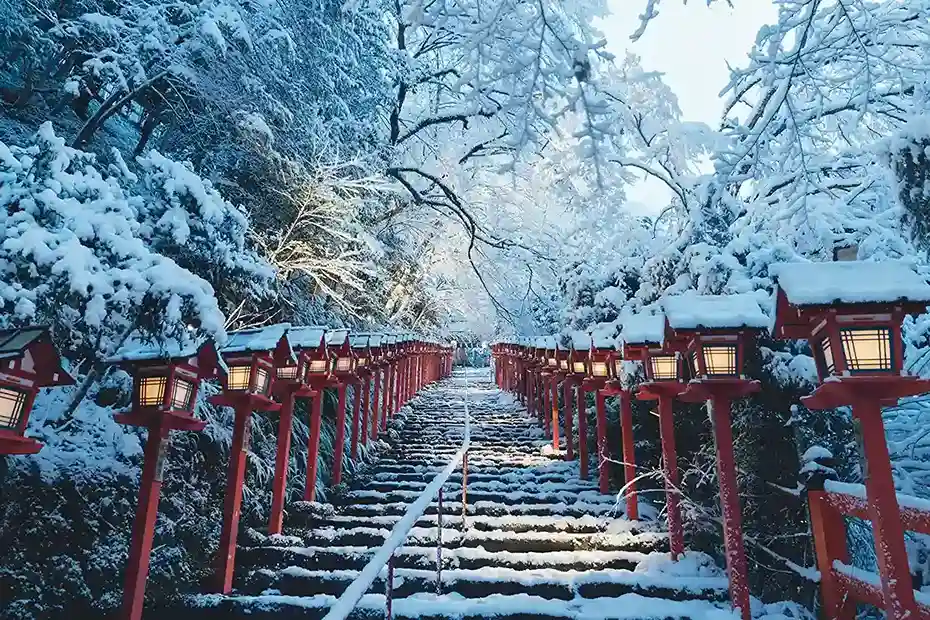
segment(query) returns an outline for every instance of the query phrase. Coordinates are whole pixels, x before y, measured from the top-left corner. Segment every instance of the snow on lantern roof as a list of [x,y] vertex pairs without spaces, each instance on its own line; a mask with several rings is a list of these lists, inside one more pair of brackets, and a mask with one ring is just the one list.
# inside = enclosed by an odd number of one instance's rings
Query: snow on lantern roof
[[617,347],[616,338],[612,335],[615,327],[611,326],[609,328],[601,327],[596,328],[591,332],[592,344],[595,349],[612,349]]
[[349,338],[350,340],[350,346],[353,348],[365,348],[369,346],[370,336],[369,334],[351,334]]
[[920,303],[930,303],[930,285],[907,263],[900,261],[869,262],[865,261],[839,261],[814,263],[784,263],[774,264],[769,267],[770,274],[774,277],[779,289],[783,291],[789,303],[796,306],[823,306],[844,303],[890,303],[902,301]]
[[621,336],[624,343],[631,344],[655,344],[664,345],[666,317],[661,314],[653,315],[647,314],[627,315],[622,320],[622,332]]
[[325,332],[326,344],[329,346],[343,346],[349,338],[349,330],[344,328],[339,328],[337,329],[329,329]]
[[664,298],[662,303],[669,326],[675,330],[718,329],[733,329],[737,328],[768,329],[770,321],[760,306],[755,295],[750,293],[727,295],[706,295],[688,294]]
[[327,330],[326,326],[301,326],[297,327],[292,327],[287,333],[288,340],[292,348],[297,350],[309,348],[319,348],[324,342],[325,335]]
[[578,330],[571,332],[570,337],[572,348],[577,351],[588,351],[592,346],[592,339],[591,335],[583,331]]
[[378,333],[374,334],[369,334],[369,341],[368,346],[374,348],[378,348],[382,345],[383,339],[383,334]]
[[0,330],[0,359],[12,357],[19,357],[31,344],[40,339],[43,335],[47,333],[47,328],[31,328]]
[[397,342],[395,334],[391,333],[387,333],[382,335],[382,346],[387,345],[392,345]]
[[190,358],[196,356],[200,349],[207,341],[203,339],[194,339],[190,338],[180,339],[173,338],[163,342],[144,337],[140,334],[136,333],[127,338],[123,345],[112,355],[104,360],[105,363],[114,364],[124,362],[130,362]]
[[250,353],[275,350],[284,334],[290,335],[291,324],[287,323],[280,323],[259,328],[241,330],[229,333],[226,344],[219,349],[222,354],[241,353]]

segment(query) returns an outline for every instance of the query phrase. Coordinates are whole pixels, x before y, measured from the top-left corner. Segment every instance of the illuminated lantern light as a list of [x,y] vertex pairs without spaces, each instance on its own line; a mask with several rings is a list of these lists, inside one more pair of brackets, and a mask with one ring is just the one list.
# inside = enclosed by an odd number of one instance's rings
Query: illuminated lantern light
[[663,303],[671,336],[682,345],[690,363],[691,379],[687,389],[680,397],[683,401],[712,403],[707,409],[712,421],[722,508],[727,567],[730,578],[730,597],[732,606],[740,609],[744,620],[751,619],[748,571],[744,547],[731,425],[731,405],[734,400],[743,398],[759,390],[759,383],[744,378],[745,347],[754,343],[757,333],[767,330],[770,321],[761,308],[757,296],[751,294],[708,296],[690,294],[667,298]]
[[[869,470],[865,477],[866,499],[876,553],[880,559],[879,570],[880,592],[871,584],[855,579],[855,587],[870,591],[882,602],[887,618],[913,617],[919,613],[913,590],[902,524],[882,418],[882,407],[893,405],[901,398],[930,392],[930,381],[909,375],[904,368],[901,326],[905,316],[924,313],[930,300],[930,286],[907,264],[894,261],[870,262],[852,260],[829,263],[787,263],[770,266],[776,282],[775,336],[784,339],[807,339],[814,355],[821,384],[812,394],[800,400],[810,409],[829,409],[851,405],[853,417],[860,426],[861,445]],[[824,577],[820,580],[825,600],[835,600],[840,589],[832,572],[831,561],[817,562]]]
[[62,361],[52,342],[48,330],[42,326],[19,329],[0,330],[0,455],[31,454],[38,452],[43,445],[33,439],[25,437],[25,431],[36,394],[40,388],[72,385],[75,381],[62,367]]

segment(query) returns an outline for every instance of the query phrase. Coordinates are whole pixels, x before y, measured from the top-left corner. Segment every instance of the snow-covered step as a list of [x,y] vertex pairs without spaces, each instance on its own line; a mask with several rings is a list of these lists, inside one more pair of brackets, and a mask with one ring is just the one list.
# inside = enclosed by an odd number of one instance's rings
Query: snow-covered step
[[[634,551],[611,551],[597,550],[530,552],[489,551],[480,547],[465,547],[445,551],[443,557],[446,567],[467,569],[500,568],[526,569],[535,568],[555,568],[565,570],[625,569],[632,570],[648,557],[646,553]],[[361,570],[376,551],[370,547],[300,546],[240,547],[237,563],[252,569],[262,568],[281,569],[290,566],[297,566],[312,570]],[[395,557],[396,568],[435,568],[436,550],[434,546],[406,546],[399,549]]]
[[[480,598],[492,595],[510,595],[525,594],[553,599],[597,598],[632,593],[678,600],[695,599],[718,601],[725,598],[728,585],[724,577],[683,577],[615,569],[581,571],[544,568],[523,570],[487,567],[479,570],[461,569],[446,569],[441,574],[441,591],[445,594],[456,594],[469,598]],[[252,573],[239,591],[245,594],[258,594],[271,589],[290,596],[338,595],[359,575],[358,570],[315,571],[292,566],[279,570],[259,570]],[[435,569],[399,569],[395,572],[394,595],[399,598],[437,590],[437,573]],[[384,590],[386,571],[382,572],[371,589],[377,593]]]
[[[622,505],[615,499],[611,502],[601,503],[589,503],[581,501],[550,503],[502,503],[494,501],[485,501],[473,502],[470,493],[467,511],[468,515],[487,516],[520,515],[550,515],[555,514],[572,517],[620,515],[623,511]],[[342,514],[359,516],[374,515],[400,515],[405,513],[409,503],[403,501],[388,503],[358,503],[341,506],[339,510]],[[444,512],[458,515],[461,511],[461,503],[448,501],[444,505]],[[437,514],[438,502],[432,502],[426,510],[426,514]]]
[[[480,598],[469,598],[456,594],[438,595],[430,593],[393,599],[393,618],[479,620],[492,617],[496,620],[665,620],[669,619],[718,620],[737,617],[721,603],[697,600],[680,601],[651,597],[633,593],[594,599],[577,598],[567,601],[524,594],[506,595],[496,594]],[[258,596],[233,596],[201,595],[188,600],[188,609],[199,608],[198,619],[221,620],[245,619],[252,620],[301,618],[306,619],[321,619],[337,598],[331,595],[319,595],[311,597],[297,597],[271,592]],[[367,594],[348,618],[352,620],[371,620],[385,617],[385,598],[383,594]]]
[[[469,515],[466,520],[468,529],[490,531],[599,533],[607,530],[616,531],[654,531],[656,525],[650,522],[641,523],[622,519],[602,518],[586,515],[579,517],[528,515],[510,515],[499,517]],[[400,519],[402,515],[371,515],[364,517],[340,514],[327,516],[323,521],[308,519],[305,523],[309,526],[322,522],[337,528],[371,527],[392,528]],[[443,518],[444,526],[451,529],[461,529],[461,513],[444,513]],[[436,522],[436,515],[424,515],[416,522],[415,527],[423,528],[434,527]],[[301,537],[307,535],[302,532]]]

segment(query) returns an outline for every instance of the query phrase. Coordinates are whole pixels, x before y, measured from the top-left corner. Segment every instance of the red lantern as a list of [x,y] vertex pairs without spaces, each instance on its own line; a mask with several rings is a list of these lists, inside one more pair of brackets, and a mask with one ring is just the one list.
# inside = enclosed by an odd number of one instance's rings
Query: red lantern
[[131,411],[114,415],[118,423],[148,427],[137,509],[133,524],[122,605],[122,617],[128,620],[141,619],[155,523],[166,456],[167,439],[171,430],[201,431],[207,424],[193,416],[198,388],[201,380],[225,375],[225,369],[212,342],[202,344],[194,342],[174,342],[164,345],[130,339],[106,362],[126,368],[133,375],[133,397]]
[[667,508],[667,516],[671,557],[677,560],[684,552],[683,526],[678,493],[679,479],[674,432],[673,407],[675,397],[684,391],[684,386],[681,382],[682,366],[677,346],[681,345],[668,338],[665,317],[661,315],[637,315],[628,317],[623,322],[623,355],[625,359],[643,362],[647,380],[638,390],[637,397],[642,400],[657,400],[658,404]]
[[46,328],[34,327],[20,329],[0,330],[0,455],[34,454],[41,449],[42,444],[24,435],[36,394],[40,388],[72,385],[75,381],[62,367],[62,361]]
[[[930,286],[907,264],[893,261],[881,262],[844,261],[829,263],[789,263],[774,265],[771,270],[777,282],[775,337],[808,340],[815,357],[821,384],[803,403],[811,409],[829,409],[849,404],[859,424],[868,472],[865,481],[868,516],[872,526],[886,617],[897,619],[919,615],[912,586],[902,524],[882,418],[882,407],[896,404],[899,398],[930,392],[930,381],[907,375],[903,367],[903,344],[901,329],[904,316],[924,313],[930,300]],[[836,600],[837,579],[830,564],[819,560],[822,576],[821,582],[825,600]]]
[[757,334],[768,327],[769,321],[753,294],[739,295],[703,296],[691,295],[668,298],[663,303],[669,328],[676,341],[683,343],[683,352],[690,365],[692,380],[681,398],[685,402],[708,402],[714,435],[723,518],[726,556],[730,582],[731,604],[739,609],[744,620],[751,618],[748,574],[741,525],[741,513],[737,486],[730,413],[732,401],[758,391],[760,383],[744,379],[745,347],[753,345]]
[[223,382],[223,393],[210,398],[211,403],[234,408],[234,425],[228,470],[223,522],[216,562],[214,589],[225,594],[231,592],[247,451],[249,444],[252,411],[277,411],[282,407],[271,398],[278,366],[293,365],[295,357],[288,340],[289,324],[283,323],[260,328],[230,332],[227,343],[219,350],[227,369]]

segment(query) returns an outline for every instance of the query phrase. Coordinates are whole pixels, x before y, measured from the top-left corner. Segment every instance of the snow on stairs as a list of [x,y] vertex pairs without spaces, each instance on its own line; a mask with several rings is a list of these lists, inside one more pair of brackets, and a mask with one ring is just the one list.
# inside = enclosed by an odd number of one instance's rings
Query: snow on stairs
[[[655,523],[630,522],[616,516],[618,507],[615,497],[600,494],[593,482],[580,480],[577,463],[566,463],[546,448],[550,443],[533,420],[484,375],[468,389],[472,423],[465,528],[462,523],[461,472],[454,473],[444,488],[441,593],[437,594],[437,501],[433,501],[395,557],[394,616],[398,618],[486,618],[541,620],[596,618],[697,618],[724,613],[727,583],[717,568],[696,555],[674,564],[668,561],[666,536]],[[202,595],[190,601],[197,610],[187,608],[197,618],[321,618],[383,543],[406,509],[462,445],[463,380],[459,375],[428,389],[414,402],[394,449],[354,481],[351,489],[330,511],[299,504],[289,511],[286,536],[265,537],[251,532],[249,545],[239,548],[236,590],[233,596]],[[384,618],[385,570],[350,618]]]

